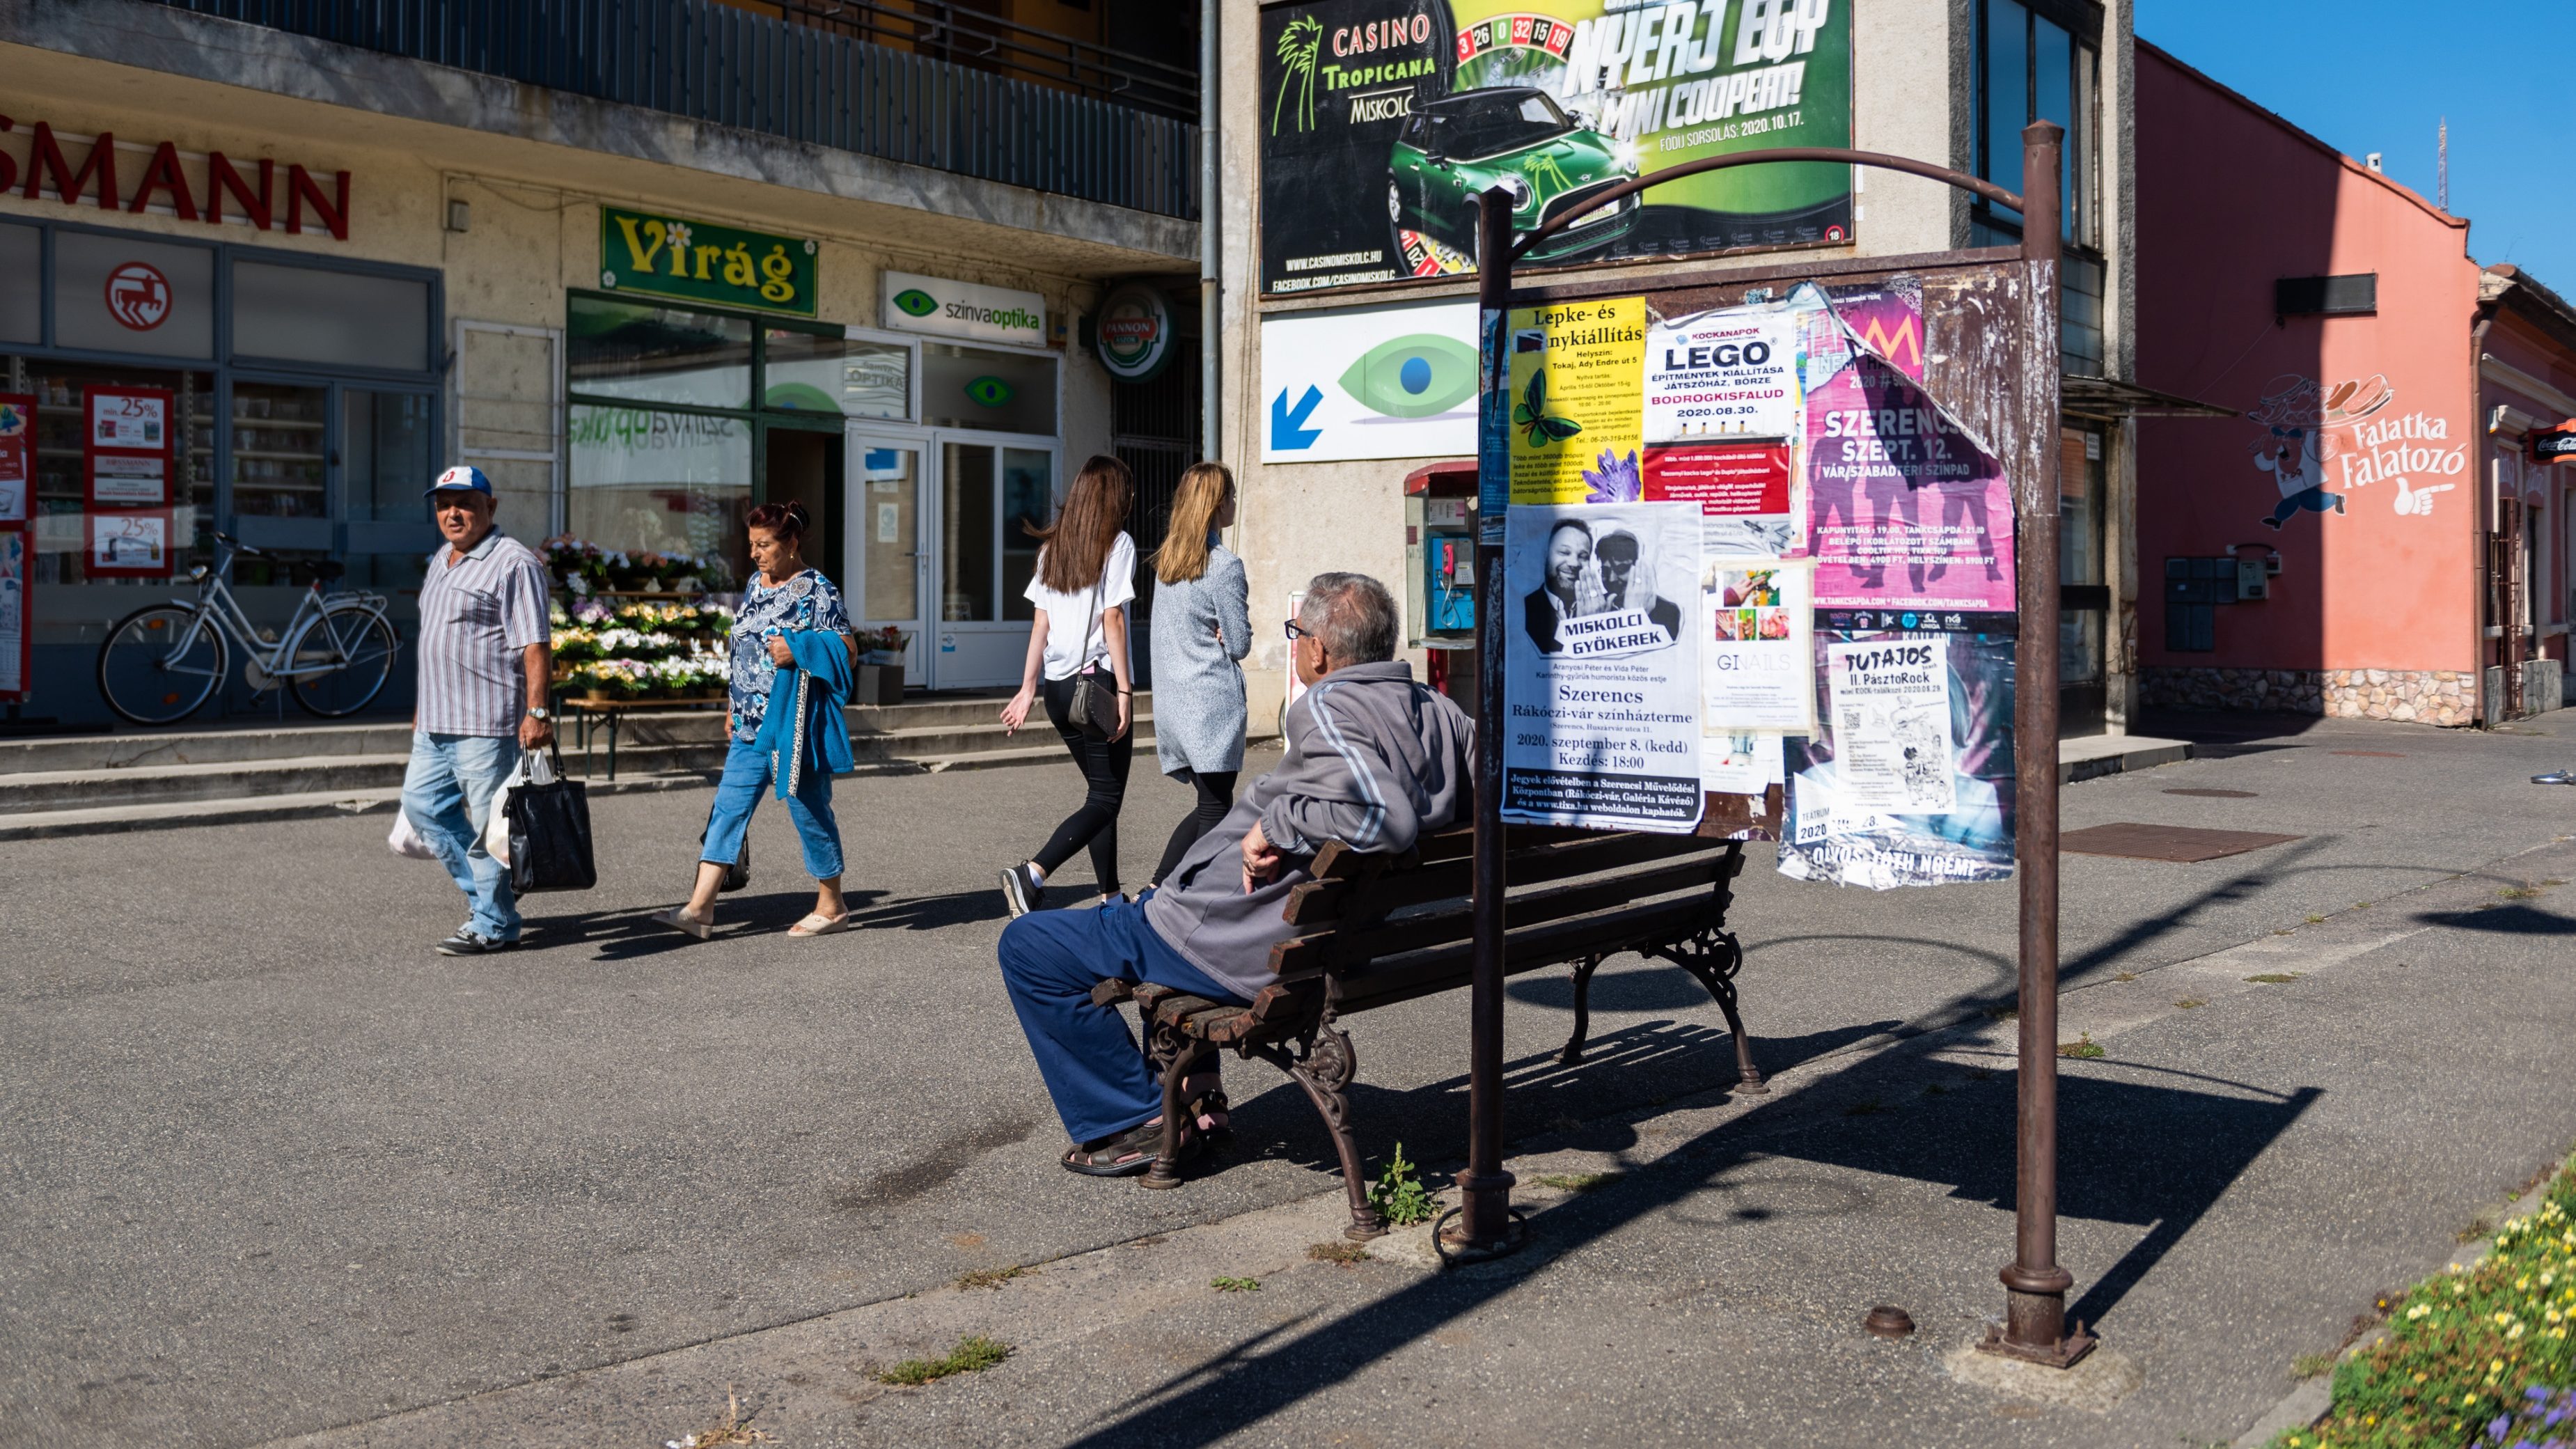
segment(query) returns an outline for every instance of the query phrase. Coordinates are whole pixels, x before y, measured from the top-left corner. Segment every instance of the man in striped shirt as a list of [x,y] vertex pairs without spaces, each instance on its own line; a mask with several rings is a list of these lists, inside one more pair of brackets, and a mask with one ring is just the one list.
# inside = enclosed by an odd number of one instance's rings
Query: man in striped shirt
[[507,869],[484,850],[483,837],[493,796],[524,750],[544,748],[554,735],[546,707],[551,666],[547,574],[535,554],[494,527],[495,501],[490,482],[477,468],[462,465],[443,472],[430,491],[436,521],[447,542],[431,559],[419,602],[418,678],[413,747],[404,785],[403,809],[472,904],[469,920],[433,949],[444,956],[480,955],[515,947],[521,928]]

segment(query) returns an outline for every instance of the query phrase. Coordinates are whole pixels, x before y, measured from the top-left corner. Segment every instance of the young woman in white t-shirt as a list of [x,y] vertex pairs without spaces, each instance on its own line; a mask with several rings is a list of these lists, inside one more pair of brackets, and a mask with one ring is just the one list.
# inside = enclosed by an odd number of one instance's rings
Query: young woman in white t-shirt
[[[1132,473],[1117,457],[1094,455],[1075,476],[1049,528],[1029,531],[1043,541],[1025,597],[1036,606],[1021,688],[1000,712],[1006,732],[1016,733],[1040,698],[1087,784],[1086,799],[1028,862],[1001,871],[1002,888],[1012,918],[1039,908],[1046,898],[1046,878],[1079,850],[1089,847],[1098,892],[1105,898],[1119,896],[1116,826],[1133,757],[1132,698],[1127,606],[1133,599],[1136,552],[1124,525],[1135,499]],[[1078,680],[1086,674],[1114,691],[1114,730],[1072,716]]]

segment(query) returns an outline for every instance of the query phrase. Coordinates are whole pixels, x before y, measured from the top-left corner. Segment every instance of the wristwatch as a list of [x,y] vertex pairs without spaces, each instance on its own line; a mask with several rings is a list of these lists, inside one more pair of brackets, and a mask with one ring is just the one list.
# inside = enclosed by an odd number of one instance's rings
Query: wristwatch
[[551,718],[549,711],[540,707],[529,707],[525,712],[527,716],[542,722],[547,721]]

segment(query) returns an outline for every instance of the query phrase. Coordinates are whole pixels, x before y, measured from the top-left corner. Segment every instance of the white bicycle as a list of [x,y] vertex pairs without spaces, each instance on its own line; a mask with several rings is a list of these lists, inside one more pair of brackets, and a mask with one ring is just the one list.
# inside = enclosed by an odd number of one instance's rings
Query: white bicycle
[[392,673],[400,641],[379,594],[326,594],[325,585],[346,575],[344,565],[327,561],[299,564],[314,575],[293,616],[272,642],[264,641],[223,580],[234,555],[270,556],[223,533],[213,535],[220,549],[214,567],[198,566],[188,576],[199,588],[194,603],[175,600],[139,609],[116,623],[99,650],[96,675],[101,693],[116,714],[141,725],[180,723],[202,706],[229,675],[228,635],[245,652],[244,680],[257,693],[284,686],[304,711],[323,718],[347,717],[374,702]]

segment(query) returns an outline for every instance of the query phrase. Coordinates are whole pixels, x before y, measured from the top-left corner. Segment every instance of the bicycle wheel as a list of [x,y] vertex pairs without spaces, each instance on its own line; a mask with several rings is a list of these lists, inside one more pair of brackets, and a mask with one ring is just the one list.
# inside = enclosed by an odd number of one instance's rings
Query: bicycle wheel
[[338,718],[358,712],[376,699],[391,675],[398,646],[397,631],[381,611],[353,601],[328,606],[299,630],[286,656],[291,673],[287,684],[299,707],[320,718]]
[[99,649],[96,678],[101,695],[117,714],[140,725],[169,725],[184,719],[201,707],[228,674],[228,651],[222,635],[211,621],[184,607],[165,603],[138,609],[117,623]]

